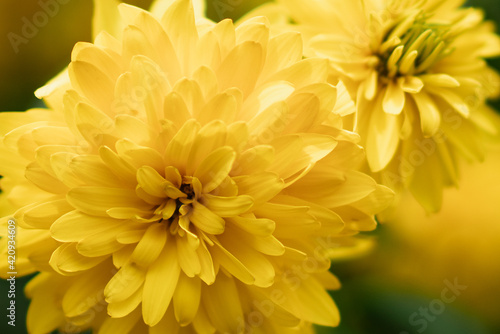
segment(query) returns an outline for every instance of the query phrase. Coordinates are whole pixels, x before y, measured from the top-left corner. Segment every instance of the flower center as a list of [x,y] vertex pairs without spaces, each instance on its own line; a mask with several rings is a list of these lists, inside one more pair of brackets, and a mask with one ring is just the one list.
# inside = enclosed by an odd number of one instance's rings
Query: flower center
[[[194,191],[191,184],[185,183],[184,183],[180,186],[180,190],[187,196],[187,199],[192,200],[192,199],[194,195]],[[179,202],[179,199],[178,200]]]
[[421,13],[407,18],[393,27],[387,34],[377,53],[377,55],[380,61],[376,67],[381,77],[391,80],[400,76],[415,75],[424,73],[436,63],[448,55],[453,51],[449,46],[449,38],[447,38],[449,29],[449,25],[440,24],[427,22],[425,18]]
[[155,209],[154,215],[159,223],[165,223],[169,226],[171,234],[178,234],[179,219],[189,213],[191,205],[196,199],[195,191],[190,178],[185,178],[179,188],[177,192],[172,193],[170,197],[164,199],[166,200]]

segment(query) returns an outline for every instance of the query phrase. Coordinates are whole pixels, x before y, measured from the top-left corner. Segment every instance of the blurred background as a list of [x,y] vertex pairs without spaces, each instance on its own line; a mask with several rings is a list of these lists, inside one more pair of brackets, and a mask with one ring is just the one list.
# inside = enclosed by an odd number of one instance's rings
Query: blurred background
[[[333,264],[332,270],[343,281],[343,289],[332,293],[341,311],[342,323],[337,329],[318,328],[318,333],[357,334],[499,334],[500,329],[500,147],[492,146],[484,164],[470,166],[464,164],[460,189],[450,189],[445,192],[443,209],[439,214],[429,216],[408,197],[393,221],[382,225],[370,235],[378,244],[367,257]],[[43,6],[50,0],[0,0],[0,111],[19,111],[42,105],[32,93],[68,64],[72,47],[77,41],[91,41],[92,0],[60,0],[61,4],[49,10]],[[21,297],[21,288],[30,278],[17,279],[17,316],[15,329],[7,325],[6,313],[8,282],[0,281],[1,310],[0,333],[26,333],[24,318],[29,301]],[[207,11],[209,17],[216,21],[227,17],[235,19],[266,0],[208,0]],[[484,8],[487,19],[500,23],[500,0],[468,0],[467,5]],[[132,4],[147,8],[152,0],[127,0]],[[490,63],[500,70],[500,59],[494,59]],[[492,105],[499,111],[500,101],[492,101]],[[25,22],[37,23],[31,26]],[[41,10],[48,15],[40,15]]]

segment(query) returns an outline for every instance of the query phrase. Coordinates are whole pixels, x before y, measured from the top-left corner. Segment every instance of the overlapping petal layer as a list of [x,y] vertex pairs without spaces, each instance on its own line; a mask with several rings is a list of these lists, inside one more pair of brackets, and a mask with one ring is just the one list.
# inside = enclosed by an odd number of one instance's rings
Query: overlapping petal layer
[[477,9],[460,7],[464,1],[372,0],[350,2],[319,0],[305,3],[299,0],[280,0],[267,5],[248,15],[267,14],[275,21],[275,31],[301,31],[306,39],[304,52],[307,57],[327,57],[330,61],[330,82],[343,81],[356,102],[357,113],[354,129],[361,137],[361,144],[366,149],[368,166],[376,179],[399,192],[404,188],[409,188],[414,196],[427,211],[437,211],[441,207],[442,187],[458,184],[458,162],[461,156],[471,160],[482,160],[482,142],[486,136],[498,136],[499,120],[485,103],[487,98],[499,96],[499,75],[486,64],[485,58],[500,56],[500,38],[493,33],[494,28],[490,22],[483,22],[483,13]]
[[[122,25],[99,33],[94,43],[77,43],[68,70],[36,94],[45,98],[52,109],[0,114],[3,136],[1,158],[16,162],[16,168],[2,167],[2,187],[17,210],[14,214],[21,234],[33,239],[19,246],[22,273],[44,270],[28,288],[34,299],[28,322],[32,334],[65,327],[93,328],[100,333],[305,333],[312,323],[335,327],[339,320],[337,308],[325,290],[338,288],[338,281],[330,274],[328,252],[359,231],[372,230],[376,225],[373,215],[389,205],[392,192],[357,170],[364,158],[355,134],[344,129],[342,117],[354,111],[342,83],[335,87],[328,83],[328,61],[314,58],[302,60],[302,40],[293,32],[270,37],[267,18],[252,19],[235,28],[229,19],[216,24],[196,17],[190,0],[177,0],[158,16],[132,6],[119,5]],[[40,298],[57,295],[44,322]],[[46,288],[49,280],[61,282],[59,290]],[[95,295],[92,303],[84,298]]]

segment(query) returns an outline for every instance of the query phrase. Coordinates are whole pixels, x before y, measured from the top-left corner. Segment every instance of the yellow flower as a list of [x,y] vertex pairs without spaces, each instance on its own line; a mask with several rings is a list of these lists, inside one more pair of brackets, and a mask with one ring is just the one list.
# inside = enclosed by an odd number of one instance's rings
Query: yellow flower
[[[78,333],[91,328],[97,333],[117,333],[118,329],[120,333],[179,333],[214,333],[215,329],[205,318],[196,321],[193,326],[180,327],[176,326],[176,317],[173,307],[169,308],[163,320],[163,324],[150,328],[143,322],[138,320],[141,316],[139,307],[124,318],[113,318],[108,315],[102,286],[117,270],[110,259],[89,270],[69,277],[47,272],[43,272],[30,281],[25,289],[27,296],[32,299],[28,313],[27,321],[28,333],[48,333],[57,327],[62,333]],[[250,327],[244,326],[253,326],[255,331],[260,330],[265,333],[305,334],[314,333],[312,325],[308,323],[299,324],[293,328],[281,327],[271,323],[263,323],[263,316],[283,317],[281,321],[285,320],[296,323],[299,321],[290,319],[290,315],[267,300],[262,298],[260,293],[242,287],[238,287],[240,295],[244,298],[251,298],[256,307],[254,311],[250,313],[246,325],[242,320],[240,328],[231,332],[252,332]],[[214,289],[223,294],[232,293],[232,283],[224,276],[214,284]],[[228,309],[224,308],[215,312],[229,313]],[[122,284],[128,284],[127,280],[123,280]],[[191,294],[187,294],[183,298],[189,298]]]
[[[445,286],[442,281],[457,282],[462,287],[456,295],[456,306],[461,307],[483,319],[487,319],[496,326],[500,325],[498,314],[500,307],[500,291],[497,286],[500,279],[500,264],[491,254],[497,254],[500,250],[498,239],[500,232],[500,211],[497,204],[500,193],[500,176],[498,172],[500,167],[500,144],[487,148],[487,157],[482,165],[464,166],[464,176],[459,189],[447,189],[442,209],[438,214],[430,216],[406,197],[395,215],[396,224],[387,224],[391,237],[379,253],[374,267],[378,268],[377,276],[390,284],[405,282],[413,288],[425,291],[429,296],[440,297]],[[370,266],[374,266],[372,257]]]
[[[485,98],[499,95],[499,76],[486,63],[484,58],[500,56],[500,39],[494,34],[491,22],[482,22],[484,16],[480,10],[459,7],[463,1],[376,0],[354,1],[335,1],[317,0],[306,2],[298,0],[283,0],[257,10],[270,15],[277,24],[277,30],[300,30],[306,38],[305,55],[309,57],[325,57],[330,59],[332,82],[341,79],[347,86],[357,105],[355,131],[359,133],[366,151],[369,168],[379,180],[395,189],[408,188],[427,211],[437,211],[441,205],[442,187],[457,183],[458,173],[456,161],[459,155],[471,160],[481,160],[483,156],[481,145],[482,133],[498,135],[498,127],[491,119],[496,115],[484,104]],[[295,24],[291,25],[286,22],[291,18]],[[288,13],[288,18],[279,13]]]
[[[34,297],[57,294],[62,301],[52,303],[45,308],[35,307],[29,313],[30,332],[41,333],[73,324],[105,333],[149,332],[154,333],[303,333],[310,330],[312,323],[335,327],[339,320],[337,308],[325,289],[338,288],[337,279],[327,271],[331,265],[326,251],[344,244],[344,240],[358,232],[375,228],[374,214],[388,206],[393,192],[357,170],[364,156],[356,141],[358,136],[342,128],[342,115],[352,112],[352,105],[341,85],[337,88],[327,83],[328,62],[322,59],[302,59],[302,41],[297,33],[285,33],[270,39],[267,18],[254,18],[235,28],[229,19],[215,24],[195,14],[190,0],[177,0],[153,14],[129,5],[119,5],[121,31],[111,24],[100,32],[93,43],[77,43],[68,70],[36,92],[51,108],[0,114],[3,145],[0,150],[2,186],[14,208],[19,235],[20,272],[44,271],[31,288]],[[89,298],[94,295],[107,310],[99,312]],[[61,289],[45,288],[52,278],[61,284]],[[100,313],[96,320],[84,318],[90,312]]]

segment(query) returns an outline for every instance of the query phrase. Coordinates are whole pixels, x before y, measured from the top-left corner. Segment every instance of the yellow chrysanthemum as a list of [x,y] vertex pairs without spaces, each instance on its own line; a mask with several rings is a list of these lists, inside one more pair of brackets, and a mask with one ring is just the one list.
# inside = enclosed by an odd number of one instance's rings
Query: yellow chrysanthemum
[[[491,119],[494,115],[484,102],[487,97],[497,96],[500,87],[498,74],[486,64],[484,58],[500,56],[500,42],[490,22],[483,22],[481,10],[459,7],[464,1],[414,0],[315,1],[282,0],[258,10],[269,15],[277,24],[277,30],[300,30],[306,38],[305,55],[309,57],[328,57],[331,62],[331,83],[341,78],[358,104],[355,129],[361,136],[370,169],[379,180],[395,189],[409,188],[417,200],[429,211],[437,211],[441,205],[442,187],[457,183],[458,173],[456,161],[459,155],[471,160],[482,160],[481,134],[498,135],[498,127]],[[289,24],[291,18],[295,24]]]
[[[148,327],[144,322],[139,320],[141,316],[141,311],[138,307],[124,318],[114,318],[109,315],[109,307],[105,300],[103,285],[117,270],[110,259],[84,272],[69,276],[64,276],[47,272],[42,272],[26,285],[26,293],[32,300],[28,313],[28,331],[38,333],[50,333],[57,324],[59,331],[66,333],[79,333],[90,328],[96,333],[209,333],[274,333],[297,334],[314,334],[313,328],[310,323],[302,323],[298,320],[263,296],[261,292],[235,282],[226,276],[222,276],[207,290],[203,292],[204,297],[219,299],[223,302],[229,298],[236,297],[241,302],[248,298],[254,305],[245,318],[238,318],[238,328],[226,328],[225,332],[217,331],[211,321],[218,325],[221,317],[237,316],[237,312],[227,308],[212,310],[208,312],[198,310],[199,314],[191,325],[179,327],[177,323],[177,315],[173,306],[169,307],[160,323],[153,327]],[[292,327],[279,325],[284,322],[297,324]],[[193,298],[193,293],[185,293],[182,298]],[[264,321],[265,317],[272,317],[275,321]],[[279,294],[281,290],[275,290],[274,294]],[[121,283],[125,285],[129,282],[125,280]],[[215,320],[208,320],[215,315]]]
[[[374,214],[388,205],[393,193],[357,170],[364,156],[356,142],[357,135],[342,129],[342,116],[353,110],[346,92],[327,83],[328,61],[317,58],[302,60],[302,42],[298,33],[285,33],[270,39],[267,18],[255,18],[235,28],[229,19],[216,24],[195,16],[190,0],[177,0],[152,13],[127,5],[120,5],[121,30],[111,25],[99,34],[94,43],[77,43],[68,70],[36,93],[50,105],[50,110],[37,109],[22,113],[1,113],[0,131],[4,134],[1,156],[2,187],[16,211],[13,215],[18,225],[19,273],[43,272],[27,290],[35,298],[29,316],[30,333],[43,333],[58,328],[93,328],[100,333],[301,333],[311,330],[311,323],[335,327],[339,320],[337,308],[325,290],[339,287],[336,278],[328,272],[330,249],[349,243],[349,236],[375,227]],[[40,299],[49,298],[53,301],[42,309]],[[59,282],[61,289],[48,288],[50,281]]]

